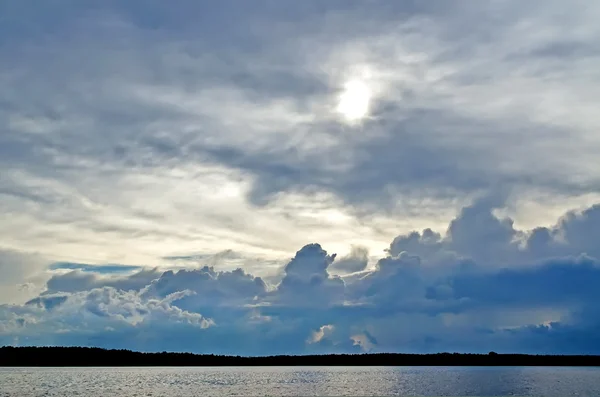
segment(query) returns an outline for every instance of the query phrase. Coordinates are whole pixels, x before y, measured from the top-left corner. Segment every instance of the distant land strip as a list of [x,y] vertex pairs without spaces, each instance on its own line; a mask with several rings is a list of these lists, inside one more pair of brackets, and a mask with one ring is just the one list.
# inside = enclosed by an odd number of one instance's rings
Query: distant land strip
[[406,354],[388,353],[354,354],[300,355],[257,356],[253,357],[167,352],[148,353],[125,350],[110,350],[98,348],[78,347],[14,347],[6,346],[0,348],[0,366],[5,367],[45,367],[52,366],[61,367],[108,366],[112,367],[127,366],[600,366],[600,356],[584,355],[546,355],[500,354],[492,352],[488,354],[440,353],[434,354]]

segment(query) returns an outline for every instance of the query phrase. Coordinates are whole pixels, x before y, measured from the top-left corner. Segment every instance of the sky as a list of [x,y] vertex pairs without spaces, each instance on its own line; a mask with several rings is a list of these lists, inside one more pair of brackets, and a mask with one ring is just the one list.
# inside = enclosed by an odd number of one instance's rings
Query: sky
[[419,1],[333,0],[279,1],[50,0],[42,2],[7,0],[0,2],[0,345],[76,345],[143,350],[252,355],[351,352],[498,352],[600,354],[600,159],[600,24],[600,3],[587,1]]

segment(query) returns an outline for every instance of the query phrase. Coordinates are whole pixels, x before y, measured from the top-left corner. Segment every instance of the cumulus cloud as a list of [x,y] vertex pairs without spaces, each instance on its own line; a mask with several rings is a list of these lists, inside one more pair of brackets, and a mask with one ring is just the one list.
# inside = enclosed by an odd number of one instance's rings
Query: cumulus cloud
[[588,254],[595,257],[600,257],[600,252],[596,243],[597,228],[599,224],[600,206],[594,205],[582,211],[570,211],[560,218],[555,225],[548,227],[537,227],[528,231],[515,230],[512,219],[497,217],[493,211],[502,205],[495,206],[486,199],[482,199],[462,209],[457,217],[451,221],[444,236],[429,229],[418,232],[412,232],[395,238],[388,249],[389,255],[397,255],[403,252],[409,252],[419,256],[428,262],[435,264],[461,259],[467,259],[490,266],[502,266],[519,265],[559,256],[577,256],[581,254]]
[[367,332],[361,334],[357,334],[350,337],[354,345],[359,346],[364,352],[368,352],[373,350],[373,349],[377,344],[376,340]]
[[307,343],[311,344],[320,342],[329,335],[331,334],[334,329],[334,325],[324,325],[320,327],[317,331],[314,331],[311,335],[311,336],[307,341]]
[[332,263],[329,269],[333,272],[338,272],[342,274],[353,273],[364,271],[367,268],[369,259],[369,252],[368,248],[360,246],[352,246],[351,251],[348,255],[338,259]]
[[138,291],[145,287],[163,273],[155,269],[141,270],[133,274],[124,276],[106,275],[101,265],[99,271],[93,271],[94,266],[90,265],[87,271],[77,270],[62,274],[55,274],[47,281],[45,294],[61,292],[71,292],[84,291],[100,287],[111,287],[125,291],[132,290]]
[[344,282],[339,276],[329,276],[328,268],[335,259],[335,254],[330,255],[318,244],[308,244],[297,252],[295,257],[285,265],[283,278],[272,295],[275,303],[282,303],[286,305],[303,306],[325,306],[337,303],[343,299],[344,293]]
[[[168,296],[162,299],[148,299],[133,291],[124,291],[109,287],[104,287],[62,295],[40,297],[30,301],[25,306],[0,306],[0,313],[3,325],[1,340],[8,345],[8,335],[17,335],[20,342],[26,344],[89,345],[103,344],[123,346],[130,344],[144,350],[150,348],[152,344],[160,344],[162,339],[169,338],[168,330],[175,332],[199,332],[214,325],[213,320],[196,313],[184,311],[172,303],[192,292],[182,291]],[[148,345],[139,345],[135,338],[143,338]]]
[[177,305],[188,310],[198,311],[210,316],[228,308],[232,311],[239,310],[245,306],[254,304],[267,293],[267,286],[261,278],[250,275],[239,269],[229,272],[216,272],[214,268],[206,266],[200,269],[187,270],[183,269],[176,272],[166,271],[141,290],[142,296],[163,298],[184,290],[191,291],[193,295],[183,297],[178,301]]
[[[3,305],[0,309],[1,322],[0,339],[5,344],[17,339],[24,344],[67,343],[95,344],[108,347],[134,347],[145,350],[173,349],[238,354],[381,351],[433,351],[448,350],[471,351],[519,351],[535,353],[600,353],[595,330],[599,329],[596,286],[600,279],[600,259],[589,254],[596,247],[585,245],[589,240],[576,238],[598,227],[595,206],[580,212],[569,212],[552,227],[545,228],[553,238],[542,245],[535,243],[542,227],[527,231],[515,229],[510,219],[497,217],[489,206],[477,202],[461,210],[443,235],[427,230],[399,236],[392,242],[387,256],[378,260],[374,268],[339,277],[328,273],[337,258],[315,243],[306,245],[284,266],[282,281],[272,285],[242,270],[218,271],[209,266],[173,271],[143,270],[127,275],[77,270],[52,276],[47,282],[46,290],[23,305]],[[567,255],[551,256],[559,252]]]

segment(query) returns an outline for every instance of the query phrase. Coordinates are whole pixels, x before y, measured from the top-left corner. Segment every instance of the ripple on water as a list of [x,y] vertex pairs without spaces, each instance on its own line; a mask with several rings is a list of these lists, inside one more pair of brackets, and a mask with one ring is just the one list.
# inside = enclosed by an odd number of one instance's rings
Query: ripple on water
[[112,395],[126,397],[161,396],[190,396],[273,395],[280,396],[303,395],[357,395],[366,396],[371,395],[504,396],[508,395],[551,396],[577,395],[582,396],[600,396],[600,369],[590,368],[486,367],[379,367],[319,368],[315,367],[207,368],[0,368],[0,397],[61,396],[87,396],[91,397]]

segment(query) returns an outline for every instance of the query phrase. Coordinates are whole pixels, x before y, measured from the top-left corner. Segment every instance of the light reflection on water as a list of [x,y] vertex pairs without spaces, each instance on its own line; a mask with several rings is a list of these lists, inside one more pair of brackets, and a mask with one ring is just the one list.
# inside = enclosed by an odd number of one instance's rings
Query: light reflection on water
[[0,368],[0,397],[59,396],[201,396],[205,395],[218,396],[263,396],[267,395],[280,396],[350,395],[473,396],[600,396],[600,368],[484,367],[258,367],[242,368],[236,367],[220,368],[184,367],[155,368]]

